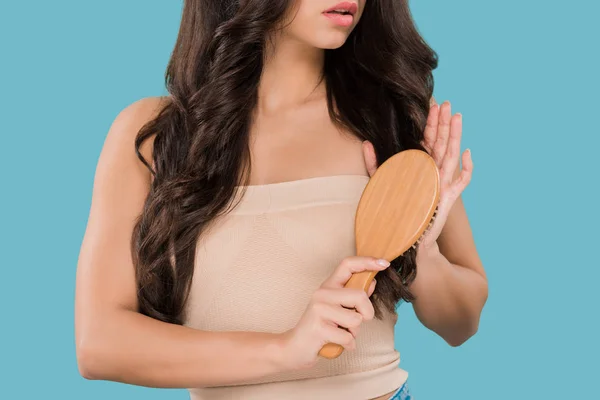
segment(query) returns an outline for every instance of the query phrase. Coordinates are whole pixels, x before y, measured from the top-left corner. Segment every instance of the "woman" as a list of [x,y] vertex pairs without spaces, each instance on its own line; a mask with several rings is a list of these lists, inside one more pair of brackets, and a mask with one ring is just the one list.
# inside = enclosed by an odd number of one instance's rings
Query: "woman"
[[[436,55],[418,35],[405,0],[297,1],[272,0],[185,0],[179,36],[167,70],[168,98],[145,98],[123,109],[109,130],[96,170],[91,210],[78,264],[76,296],[76,328],[78,367],[85,378],[110,380],[146,386],[190,388],[192,399],[408,399],[407,372],[398,367],[400,357],[394,346],[395,307],[401,300],[412,301],[419,320],[455,347],[474,335],[487,294],[487,283],[460,197],[472,174],[470,152],[462,154],[463,168],[459,168],[461,116],[451,114],[449,101],[439,106],[432,100],[432,71],[437,65]],[[389,263],[353,255],[353,218],[360,195],[376,166],[400,150],[416,147],[430,152],[440,167],[443,185],[437,220],[416,251]],[[380,271],[368,294],[343,288],[351,273],[366,270]],[[347,350],[335,360],[320,359],[317,352],[327,341],[341,344]]]

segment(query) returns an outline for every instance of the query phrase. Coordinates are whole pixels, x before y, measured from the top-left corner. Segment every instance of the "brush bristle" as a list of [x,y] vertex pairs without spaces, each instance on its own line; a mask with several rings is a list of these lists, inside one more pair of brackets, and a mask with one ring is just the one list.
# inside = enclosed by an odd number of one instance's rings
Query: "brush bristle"
[[427,227],[424,231],[423,233],[411,247],[411,248],[416,249],[417,247],[420,243],[427,232],[429,231],[433,224],[437,215],[438,209],[438,207],[435,208],[437,209],[435,209],[431,219]]

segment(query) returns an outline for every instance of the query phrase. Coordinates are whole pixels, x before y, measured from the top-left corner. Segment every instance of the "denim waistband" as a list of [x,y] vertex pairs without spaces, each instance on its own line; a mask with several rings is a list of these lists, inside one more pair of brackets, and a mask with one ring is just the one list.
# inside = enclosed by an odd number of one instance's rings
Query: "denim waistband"
[[406,381],[392,396],[389,400],[414,400],[409,391],[408,386]]

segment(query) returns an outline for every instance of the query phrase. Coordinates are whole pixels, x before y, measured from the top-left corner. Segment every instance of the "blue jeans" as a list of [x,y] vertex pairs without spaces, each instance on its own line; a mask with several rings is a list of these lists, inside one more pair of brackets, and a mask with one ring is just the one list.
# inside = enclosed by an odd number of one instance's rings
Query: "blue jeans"
[[388,400],[413,400],[413,398],[409,392],[408,386],[406,382],[392,395],[392,397]]

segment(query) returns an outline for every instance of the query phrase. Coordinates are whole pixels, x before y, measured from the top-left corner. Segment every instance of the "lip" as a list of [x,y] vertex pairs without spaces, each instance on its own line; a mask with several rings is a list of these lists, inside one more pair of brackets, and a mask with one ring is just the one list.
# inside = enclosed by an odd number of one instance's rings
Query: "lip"
[[358,5],[354,2],[344,1],[324,11],[323,12],[323,13],[327,13],[336,10],[341,10],[349,12],[353,17],[357,12],[358,10]]
[[[324,11],[323,10],[323,15],[336,25],[344,27],[350,27],[354,21],[354,17],[358,10],[358,5],[353,2],[346,1],[338,4]],[[348,12],[348,14],[343,14],[334,13],[330,12],[336,10],[340,10]]]

